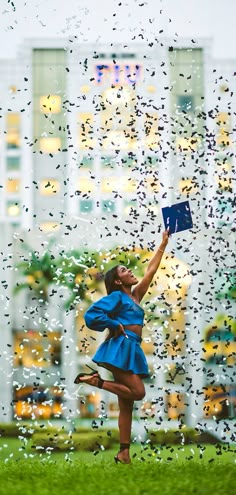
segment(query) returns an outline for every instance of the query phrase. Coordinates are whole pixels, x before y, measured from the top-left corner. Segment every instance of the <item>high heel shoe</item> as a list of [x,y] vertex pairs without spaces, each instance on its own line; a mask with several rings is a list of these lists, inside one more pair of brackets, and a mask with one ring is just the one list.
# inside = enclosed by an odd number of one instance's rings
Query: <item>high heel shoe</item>
[[92,370],[92,372],[90,373],[79,373],[75,379],[74,382],[75,384],[84,383],[85,383],[90,380],[91,377],[97,377],[98,379],[97,387],[102,389],[104,381],[100,376],[99,373],[88,365],[86,365],[88,368]]
[[120,463],[125,464],[130,464],[131,461],[130,460],[126,462],[127,461],[119,459],[118,454],[123,451],[127,449],[129,449],[130,445],[131,444],[120,444],[120,449],[118,453],[114,458],[114,460],[116,464]]

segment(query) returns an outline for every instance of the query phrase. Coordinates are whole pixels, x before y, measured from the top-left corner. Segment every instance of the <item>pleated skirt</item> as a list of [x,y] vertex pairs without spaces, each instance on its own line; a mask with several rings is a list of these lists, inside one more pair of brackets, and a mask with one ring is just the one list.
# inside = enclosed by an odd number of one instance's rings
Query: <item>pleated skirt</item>
[[128,371],[141,376],[143,378],[148,377],[149,373],[147,361],[143,351],[140,346],[142,341],[141,337],[140,337],[130,330],[124,330],[128,336],[128,339],[123,335],[111,338],[103,342],[91,360],[98,365],[109,369],[109,364],[124,371]]

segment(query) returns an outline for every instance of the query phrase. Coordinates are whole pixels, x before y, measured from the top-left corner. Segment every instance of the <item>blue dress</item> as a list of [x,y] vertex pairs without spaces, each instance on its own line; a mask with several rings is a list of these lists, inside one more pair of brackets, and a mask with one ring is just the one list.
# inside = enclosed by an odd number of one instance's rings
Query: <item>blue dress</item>
[[144,353],[140,346],[142,339],[135,333],[125,328],[126,326],[134,324],[143,325],[144,315],[144,310],[124,292],[117,290],[95,302],[87,311],[84,316],[87,327],[100,332],[107,328],[114,332],[118,329],[120,323],[122,324],[128,337],[128,339],[122,334],[117,337],[112,337],[104,341],[98,349],[92,360],[99,365],[109,369],[109,364],[125,371],[129,371],[144,378],[149,376],[148,365]]

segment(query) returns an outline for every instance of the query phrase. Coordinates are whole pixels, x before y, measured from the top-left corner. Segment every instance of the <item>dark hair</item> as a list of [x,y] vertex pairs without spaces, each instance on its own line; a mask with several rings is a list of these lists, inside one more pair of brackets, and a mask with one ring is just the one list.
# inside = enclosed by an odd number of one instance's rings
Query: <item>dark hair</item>
[[118,290],[119,290],[119,286],[116,285],[115,282],[119,277],[118,278],[117,270],[119,266],[120,265],[115,265],[115,266],[106,272],[105,275],[104,279],[106,290],[108,295],[112,292]]

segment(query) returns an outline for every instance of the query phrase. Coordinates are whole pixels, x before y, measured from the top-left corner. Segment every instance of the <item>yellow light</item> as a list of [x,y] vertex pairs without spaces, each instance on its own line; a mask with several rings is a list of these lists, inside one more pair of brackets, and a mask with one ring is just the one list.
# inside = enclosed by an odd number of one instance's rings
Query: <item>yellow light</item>
[[6,117],[7,123],[7,128],[11,127],[18,128],[19,128],[20,122],[20,114],[18,113],[14,113],[10,112],[12,113],[8,113]]
[[109,177],[107,178],[103,178],[101,184],[101,188],[103,192],[109,192],[116,191],[118,187],[118,182],[117,184],[118,178],[116,177]]
[[20,145],[20,129],[19,131],[20,123],[20,117],[19,113],[8,113],[6,116],[6,120],[7,134],[6,136],[7,146],[11,148],[18,148]]
[[183,179],[178,182],[178,186],[181,193],[186,195],[189,194],[195,194],[199,188],[197,183],[190,179]]
[[20,212],[20,208],[19,205],[15,204],[11,204],[13,205],[9,205],[7,209],[8,216],[14,217],[19,216]]
[[216,119],[216,123],[221,126],[222,125],[226,125],[230,124],[230,115],[226,112],[221,112],[217,115]]
[[218,177],[216,180],[219,188],[223,190],[227,190],[232,187],[232,183],[231,178],[223,177]]
[[185,288],[189,287],[192,281],[192,277],[189,272],[189,266],[181,260],[177,258],[170,258],[165,252],[162,259],[162,269],[160,273],[156,275],[157,284],[161,290],[166,291],[170,291],[179,290],[179,288]]
[[49,113],[60,113],[61,109],[61,97],[58,95],[49,95],[47,96],[41,96],[40,99],[40,110],[41,112],[46,114]]
[[80,91],[83,93],[89,93],[90,91],[90,87],[88,85],[84,85],[80,87]]
[[124,214],[129,215],[132,209],[136,209],[136,205],[135,204],[131,205],[132,204],[128,205],[125,206],[123,212],[124,210]]
[[136,190],[137,185],[136,180],[128,176],[120,176],[122,177],[118,178],[118,182],[122,191],[127,192],[135,192]]
[[95,186],[94,181],[87,177],[80,177],[77,181],[77,188],[79,191],[87,193],[92,192],[95,190]]
[[218,146],[224,146],[222,147],[230,146],[232,145],[232,141],[230,137],[228,132],[222,129],[221,128],[220,132],[221,133],[216,136],[216,142]]
[[147,91],[150,93],[155,93],[156,91],[156,87],[152,85],[148,85],[147,87]]
[[176,150],[180,152],[190,152],[194,150],[196,150],[198,143],[199,145],[200,139],[196,137],[186,138],[188,137],[178,137],[176,140]]
[[125,87],[117,87],[113,88],[110,88],[105,91],[103,95],[103,99],[105,103],[108,103],[112,105],[124,105],[130,102],[131,98],[131,93],[129,89]]
[[10,85],[12,86],[9,86],[9,91],[12,93],[16,93],[17,89],[18,88],[14,85]]
[[19,192],[20,184],[20,180],[18,179],[7,179],[6,188],[7,193],[11,193],[10,194]]
[[47,153],[55,153],[59,151],[61,144],[61,139],[56,137],[54,138],[41,138],[39,143],[41,151]]
[[[158,181],[157,183],[154,179],[150,178],[148,178],[146,179],[147,187],[148,191],[152,192],[157,193],[160,191],[160,185]],[[151,209],[150,206],[149,209]]]
[[60,183],[59,181],[54,179],[48,178],[49,179],[44,179],[40,181],[40,193],[45,196],[51,196],[57,194],[60,190]]
[[60,229],[60,227],[59,223],[50,221],[46,222],[42,222],[40,225],[40,229],[44,232],[48,232],[55,231]]
[[159,146],[160,137],[154,132],[150,132],[148,136],[145,137],[145,145],[148,149],[153,150],[157,149]]

